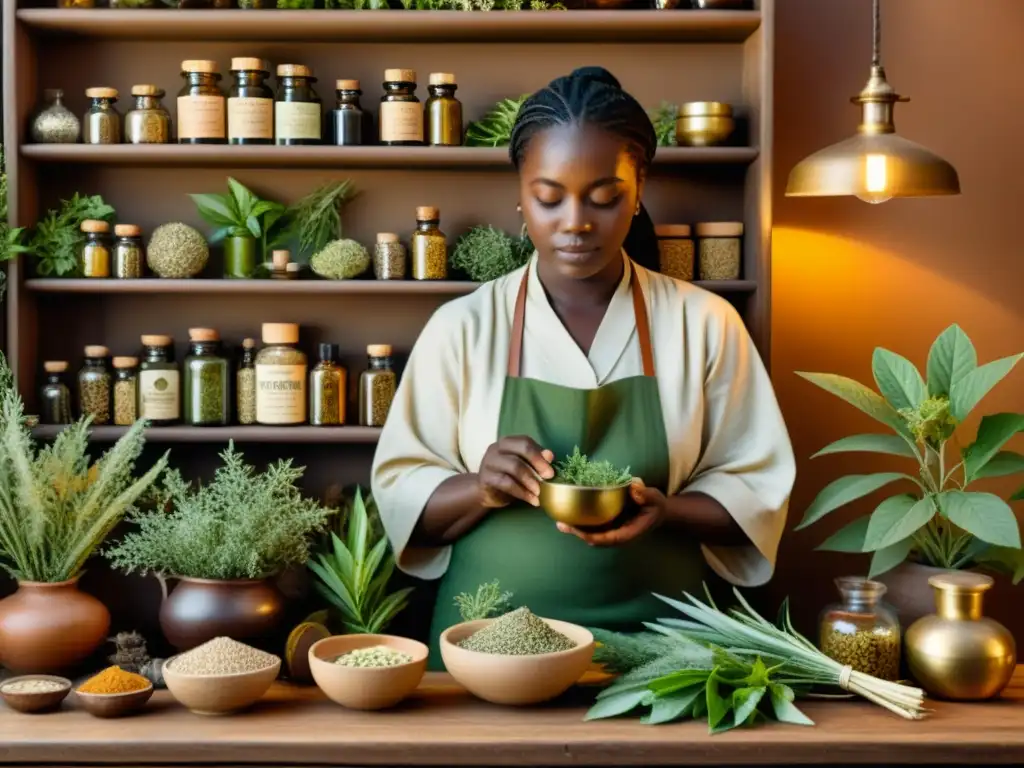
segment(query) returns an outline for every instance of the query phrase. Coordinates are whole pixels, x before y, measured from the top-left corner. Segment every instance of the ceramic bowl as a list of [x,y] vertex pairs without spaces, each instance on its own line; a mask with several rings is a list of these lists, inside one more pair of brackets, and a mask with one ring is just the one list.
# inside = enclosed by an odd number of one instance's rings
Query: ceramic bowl
[[541,507],[552,520],[576,527],[600,527],[613,521],[622,513],[629,497],[630,482],[615,486],[598,488],[571,485],[546,481],[541,481],[539,499]]
[[154,689],[152,683],[145,689],[125,693],[105,694],[75,692],[75,696],[85,710],[94,716],[102,718],[116,718],[133,714],[140,710],[152,696]]
[[[65,678],[47,675],[26,675],[10,678],[0,683],[0,696],[11,709],[25,713],[45,712],[57,709],[70,692],[72,685],[71,681]],[[50,692],[23,692],[5,691],[4,687],[14,682],[25,681],[30,680],[43,680],[58,683],[63,687],[59,690]]]
[[[361,634],[333,636],[317,641],[309,650],[309,665],[314,680],[319,687],[332,701],[352,709],[377,710],[395,706],[415,690],[422,679],[426,668],[428,648],[420,642],[398,636]],[[337,657],[354,650],[374,646],[384,646],[411,656],[411,662],[392,667],[370,668],[345,667],[332,663]]]
[[203,715],[219,715],[232,713],[252,705],[267,692],[278,676],[282,662],[278,657],[273,664],[262,669],[251,672],[217,675],[196,675],[176,673],[173,668],[176,656],[167,660],[163,668],[164,680],[171,695],[193,713]]
[[493,621],[489,619],[458,624],[445,631],[440,638],[440,648],[445,666],[454,679],[477,697],[496,704],[521,706],[542,703],[561,695],[581,679],[590,666],[594,650],[593,635],[583,627],[555,620],[543,619],[549,626],[576,642],[577,646],[569,650],[546,654],[523,656],[490,654],[467,650],[457,644]]

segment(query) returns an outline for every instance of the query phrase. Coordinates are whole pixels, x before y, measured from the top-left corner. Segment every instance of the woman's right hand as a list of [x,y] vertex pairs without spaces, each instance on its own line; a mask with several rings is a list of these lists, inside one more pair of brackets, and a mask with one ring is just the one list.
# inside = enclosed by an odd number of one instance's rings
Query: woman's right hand
[[551,479],[556,475],[551,463],[554,459],[553,451],[542,449],[532,438],[525,436],[507,436],[492,444],[486,451],[477,474],[481,502],[484,507],[490,509],[505,507],[517,500],[539,507],[540,479]]

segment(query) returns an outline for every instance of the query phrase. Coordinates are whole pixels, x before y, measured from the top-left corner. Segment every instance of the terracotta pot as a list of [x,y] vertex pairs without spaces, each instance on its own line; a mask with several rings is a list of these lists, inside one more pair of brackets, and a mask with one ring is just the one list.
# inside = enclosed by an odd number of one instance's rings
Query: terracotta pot
[[160,612],[160,625],[167,640],[180,651],[188,650],[216,637],[225,636],[241,641],[258,641],[273,635],[284,615],[285,604],[281,593],[268,580],[238,580],[228,581],[182,578],[162,604]]
[[14,594],[0,601],[0,663],[16,674],[43,673],[50,674],[70,669],[88,657],[106,640],[110,626],[110,612],[97,598],[78,590],[78,578],[60,583],[20,582]]

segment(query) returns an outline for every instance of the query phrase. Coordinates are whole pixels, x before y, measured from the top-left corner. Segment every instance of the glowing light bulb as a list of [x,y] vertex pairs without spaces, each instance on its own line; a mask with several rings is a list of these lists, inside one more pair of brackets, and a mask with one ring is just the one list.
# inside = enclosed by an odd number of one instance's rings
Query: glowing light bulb
[[883,203],[891,199],[888,187],[888,158],[882,154],[868,154],[865,159],[864,191],[856,194],[857,199],[873,204]]

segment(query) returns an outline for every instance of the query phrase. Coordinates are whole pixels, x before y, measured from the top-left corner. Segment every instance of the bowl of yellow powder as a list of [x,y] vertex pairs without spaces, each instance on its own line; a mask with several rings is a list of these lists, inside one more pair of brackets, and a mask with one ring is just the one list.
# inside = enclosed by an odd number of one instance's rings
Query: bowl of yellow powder
[[152,696],[154,690],[152,682],[140,675],[126,671],[117,666],[110,666],[85,681],[74,690],[78,701],[85,710],[96,717],[109,718],[120,717],[138,712]]

